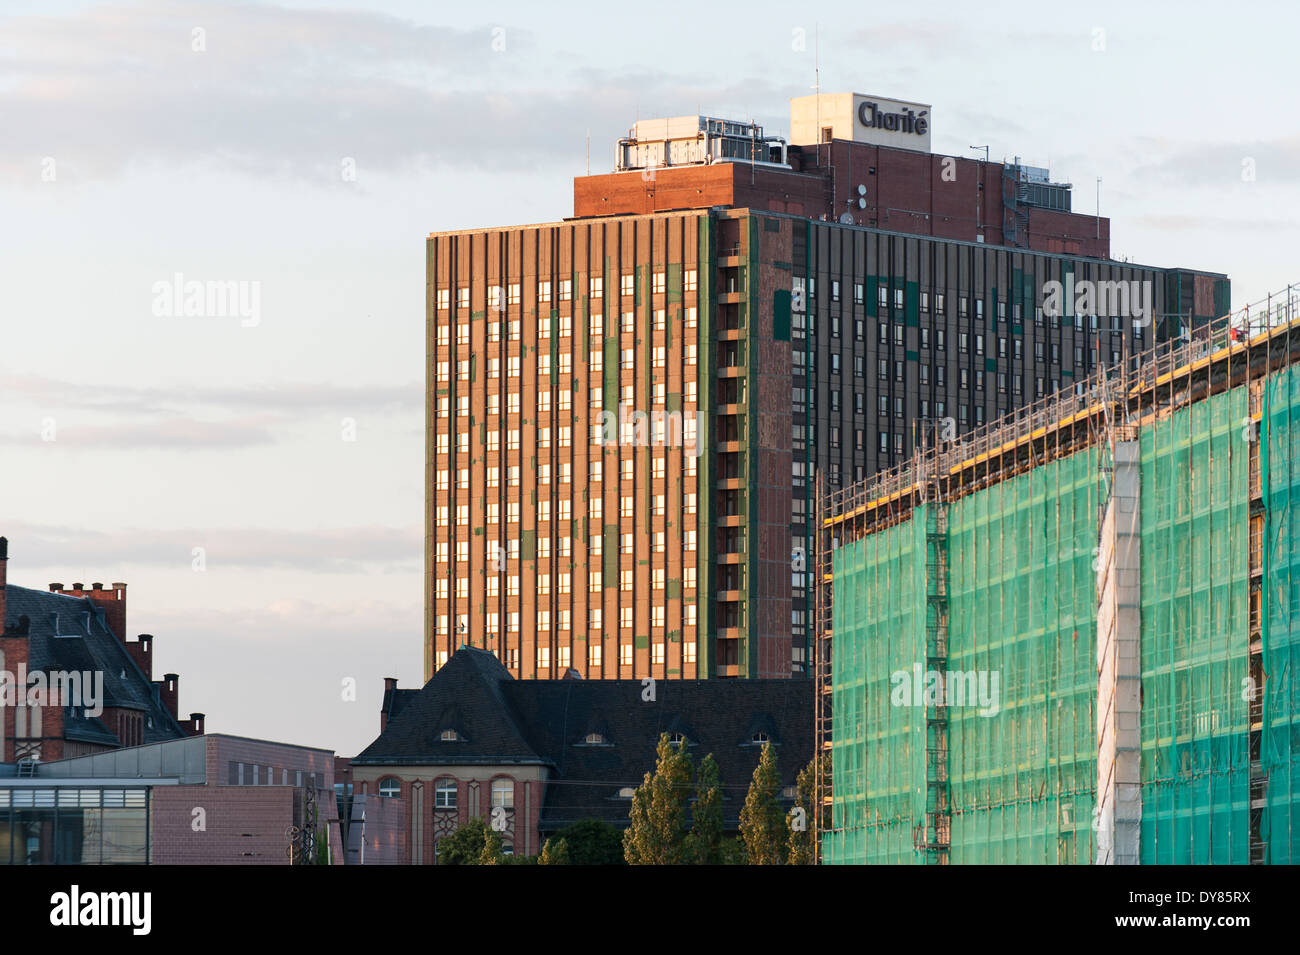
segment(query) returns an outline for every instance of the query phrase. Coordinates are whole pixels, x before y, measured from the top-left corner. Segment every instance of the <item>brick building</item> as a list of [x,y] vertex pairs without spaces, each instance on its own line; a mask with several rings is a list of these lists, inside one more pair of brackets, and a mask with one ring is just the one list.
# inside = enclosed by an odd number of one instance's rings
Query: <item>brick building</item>
[[313,825],[334,864],[342,864],[345,858],[333,781],[334,755],[331,751],[219,734],[149,744],[37,764],[32,773],[19,775],[15,765],[0,766],[0,864],[143,864],[262,865],[289,864],[293,852],[297,861],[306,860],[302,830]]
[[[191,712],[189,719],[179,719],[179,675],[167,672],[159,681],[153,678],[153,636],[141,633],[134,642],[126,639],[126,583],[64,586],[53,582],[45,592],[7,583],[8,541],[0,536],[0,672],[5,680],[4,705],[0,707],[1,762],[49,761],[128,746],[172,740],[203,733],[205,715]],[[29,688],[48,688],[47,696],[37,698]]]
[[[957,435],[1171,338],[1194,333],[1229,308],[1229,282],[1223,274],[1140,265],[1108,259],[1109,223],[1070,212],[1070,187],[1031,167],[933,155],[914,131],[929,108],[847,95],[791,104],[795,141],[786,145],[754,127],[703,117],[639,122],[619,150],[619,172],[575,179],[575,218],[549,224],[431,233],[427,242],[426,677],[464,642],[489,649],[518,678],[560,678],[570,670],[601,679],[804,676],[810,661],[811,593],[807,573],[815,483],[834,488],[905,460],[920,434]],[[904,116],[901,131],[864,126],[879,116]],[[1065,308],[1051,306],[1052,287],[1067,290]],[[1075,289],[1102,289],[1107,297],[1075,298]]]
[[587,681],[575,675],[556,681],[515,680],[491,652],[461,647],[421,690],[399,690],[394,679],[386,681],[378,738],[349,763],[355,797],[401,800],[405,813],[403,862],[435,865],[438,843],[473,817],[497,818],[506,850],[523,855],[537,854],[548,835],[583,819],[600,819],[620,828],[627,825],[633,790],[654,767],[660,733],[687,747],[696,762],[712,752],[726,793],[723,800],[724,831],[738,832],[739,814],[764,741],[775,746],[784,806],[792,807],[796,777],[812,758],[812,681],[770,680],[732,681],[677,681],[659,684],[649,697],[641,681]]

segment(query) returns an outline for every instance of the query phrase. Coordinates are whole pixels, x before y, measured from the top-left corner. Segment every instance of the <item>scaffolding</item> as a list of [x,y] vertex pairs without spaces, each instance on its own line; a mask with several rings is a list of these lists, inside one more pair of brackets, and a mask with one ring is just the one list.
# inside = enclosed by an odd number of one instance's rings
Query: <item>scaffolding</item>
[[[1300,531],[1291,520],[1293,502],[1300,503],[1300,429],[1291,429],[1291,409],[1300,395],[1300,299],[1290,286],[1285,293],[1233,313],[945,444],[928,433],[908,462],[849,488],[818,492],[816,644],[819,848],[825,862],[1091,862],[1096,855],[1097,743],[1097,547],[1116,440],[1140,445],[1142,536],[1142,862],[1299,862],[1298,693],[1291,678],[1300,632]],[[993,720],[971,707],[897,705],[898,675],[921,663],[951,685],[951,674],[999,674],[1002,718]]]

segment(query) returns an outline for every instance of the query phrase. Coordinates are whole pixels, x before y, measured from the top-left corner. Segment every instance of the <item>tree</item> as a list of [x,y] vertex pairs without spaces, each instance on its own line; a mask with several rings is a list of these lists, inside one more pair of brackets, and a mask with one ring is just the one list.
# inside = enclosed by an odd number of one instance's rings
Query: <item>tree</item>
[[657,751],[657,765],[653,774],[645,774],[643,784],[635,791],[629,816],[630,824],[623,837],[624,857],[632,865],[672,865],[682,863],[685,834],[684,819],[692,775],[691,760],[684,743],[673,745],[666,734],[661,734]]
[[567,847],[568,865],[624,865],[625,861],[621,831],[603,820],[595,819],[585,819],[574,823],[554,833],[552,840],[563,840]]
[[787,826],[778,798],[780,782],[774,751],[769,740],[764,745],[740,815],[740,832],[751,865],[778,865],[784,863],[787,850]]
[[489,826],[485,826],[484,831],[483,841],[478,860],[479,865],[496,865],[501,864],[503,852],[503,843],[499,832]]
[[571,865],[566,839],[554,837],[546,840],[542,848],[538,861],[538,865]]
[[438,864],[443,865],[477,865],[484,842],[484,835],[487,825],[481,817],[473,817],[460,827],[450,836],[438,841]]
[[822,756],[818,753],[799,774],[796,783],[796,799],[795,808],[789,817],[788,865],[816,865],[816,840],[813,812],[817,776],[822,766]]
[[722,835],[723,825],[722,802],[722,789],[717,763],[710,753],[700,764],[696,778],[696,799],[692,814],[692,828],[686,839],[686,861],[694,864],[713,865],[722,864]]

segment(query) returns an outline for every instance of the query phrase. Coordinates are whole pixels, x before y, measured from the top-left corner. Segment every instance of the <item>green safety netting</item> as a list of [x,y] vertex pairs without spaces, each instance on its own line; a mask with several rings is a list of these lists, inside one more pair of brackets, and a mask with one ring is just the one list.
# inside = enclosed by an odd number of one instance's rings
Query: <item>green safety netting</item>
[[[947,505],[918,508],[906,522],[840,547],[833,564],[833,830],[823,837],[827,863],[924,863],[937,858],[922,845],[938,779],[946,779],[951,824],[947,855],[952,863],[1092,863],[1095,854],[1096,720],[1096,588],[1094,557],[1109,461],[1104,445],[1041,466]],[[1251,860],[1252,799],[1265,862],[1300,863],[1300,687],[1294,678],[1300,646],[1300,520],[1300,428],[1291,427],[1300,396],[1300,369],[1285,368],[1265,382],[1260,433],[1249,425],[1249,391],[1243,386],[1198,402],[1140,429],[1142,758],[1142,863],[1245,863]],[[935,767],[936,737],[925,706],[893,705],[894,677],[925,661],[936,628],[933,595],[942,590],[949,613],[946,670],[998,677],[997,713],[978,705],[948,706],[946,762]],[[1262,720],[1252,752],[1250,646],[1252,615],[1258,614],[1262,661]],[[1251,526],[1258,535],[1264,585],[1256,606],[1251,599]],[[1257,441],[1264,503],[1251,524],[1251,452]],[[1251,760],[1259,765],[1255,790],[1251,789]]]
[[823,858],[826,863],[898,863],[915,861],[913,828],[923,814],[925,786],[925,712],[919,708],[890,705],[891,674],[925,658],[925,514],[922,508],[904,523],[845,545],[835,555],[833,571],[833,707],[834,735],[832,752],[833,830],[823,843]]
[[1295,667],[1300,660],[1300,523],[1294,516],[1300,513],[1300,426],[1300,411],[1300,370],[1290,366],[1268,379],[1264,397],[1261,449],[1267,511],[1265,522],[1263,617],[1263,721],[1258,759],[1267,778],[1260,828],[1267,862],[1274,864],[1300,864],[1300,725],[1300,685]]
[[1249,459],[1252,430],[1245,426],[1248,392],[1244,386],[1196,403],[1141,429],[1142,698],[1141,727],[1142,822],[1140,859],[1144,864],[1243,863],[1249,862],[1249,707],[1242,683],[1249,675]]
[[1097,449],[1087,449],[959,500],[949,508],[950,606],[949,670],[998,675],[1001,703],[993,716],[973,707],[949,707],[952,814],[951,862],[1015,864],[1091,863],[1094,855],[1093,811],[1096,786],[1096,573],[1093,566],[1099,508],[1104,496]]

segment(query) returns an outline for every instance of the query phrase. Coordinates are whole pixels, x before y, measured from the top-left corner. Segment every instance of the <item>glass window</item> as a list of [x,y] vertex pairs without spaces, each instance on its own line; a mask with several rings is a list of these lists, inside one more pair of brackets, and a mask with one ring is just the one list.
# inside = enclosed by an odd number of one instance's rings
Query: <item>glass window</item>
[[492,782],[491,799],[493,808],[513,809],[514,781],[497,779]]

